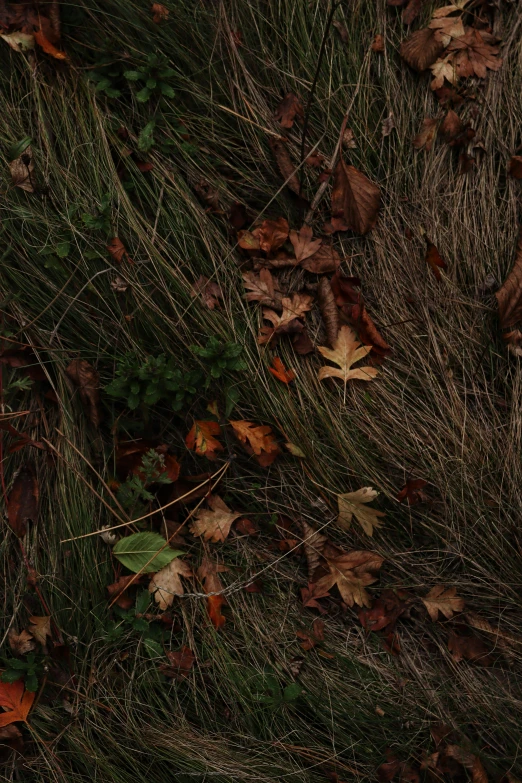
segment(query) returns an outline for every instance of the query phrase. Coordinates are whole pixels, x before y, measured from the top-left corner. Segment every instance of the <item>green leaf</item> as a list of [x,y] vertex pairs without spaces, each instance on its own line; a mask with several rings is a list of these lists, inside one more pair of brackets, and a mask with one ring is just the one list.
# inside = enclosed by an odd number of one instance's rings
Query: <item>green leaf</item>
[[[183,553],[167,547],[159,551],[165,544],[165,540],[161,535],[151,532],[139,532],[119,540],[113,548],[113,553],[124,566],[135,573],[139,572],[150,573],[157,571],[169,564],[173,559]],[[152,558],[156,552],[156,557]]]
[[225,418],[228,419],[240,398],[240,393],[238,387],[228,387],[225,392]]
[[136,614],[143,614],[147,609],[149,605],[150,601],[150,595],[147,590],[142,590],[137,594],[135,606],[135,610]]
[[8,683],[12,683],[20,679],[23,675],[23,671],[17,671],[13,669],[8,669],[2,673],[0,680]]
[[56,253],[59,258],[63,258],[67,257],[70,251],[70,243],[66,241],[62,241],[56,245]]
[[303,690],[299,684],[294,682],[285,687],[283,693],[283,697],[284,701],[288,703],[294,701],[302,694]]
[[160,88],[162,95],[169,98],[174,98],[176,94],[173,88],[169,85],[165,83],[161,83]]
[[147,637],[143,637],[143,643],[145,648],[150,657],[163,657],[164,653],[162,645],[153,639]]
[[27,676],[25,680],[25,687],[27,691],[32,692],[36,692],[38,688],[38,680],[36,675],[32,674]]
[[146,87],[145,87],[137,93],[136,94],[136,100],[143,103],[147,102],[151,96],[151,91]]
[[136,81],[140,79],[141,75],[138,71],[127,71],[124,73],[124,77],[128,80],[132,81]]
[[19,141],[15,143],[8,148],[7,154],[8,160],[12,161],[20,157],[22,154],[32,142],[32,137],[26,136]]

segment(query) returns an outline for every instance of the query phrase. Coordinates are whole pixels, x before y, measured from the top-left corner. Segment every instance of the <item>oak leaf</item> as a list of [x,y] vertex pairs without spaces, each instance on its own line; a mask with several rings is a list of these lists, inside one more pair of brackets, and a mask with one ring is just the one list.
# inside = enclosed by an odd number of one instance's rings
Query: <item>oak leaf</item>
[[465,600],[457,596],[457,589],[454,587],[446,589],[443,585],[439,585],[432,588],[428,594],[422,600],[432,620],[435,621],[438,619],[439,610],[447,619],[452,619],[454,612],[461,612],[464,608]]
[[172,605],[175,595],[184,595],[184,588],[180,577],[188,578],[194,576],[189,565],[178,557],[174,559],[168,564],[151,577],[148,589],[150,594],[154,594],[154,598],[160,609],[164,611]]
[[435,137],[438,120],[435,118],[424,118],[421,129],[417,135],[413,138],[413,145],[415,149],[420,149],[424,148],[427,152],[431,151]]
[[11,683],[0,681],[0,706],[9,710],[0,714],[0,729],[14,722],[19,721],[27,722],[28,715],[37,693],[25,690],[22,679]]
[[252,231],[252,235],[258,240],[260,249],[267,253],[272,253],[281,247],[287,239],[289,234],[289,227],[288,222],[283,216],[274,220],[270,219],[266,219],[256,228]]
[[272,366],[268,368],[269,372],[276,378],[280,381],[285,384],[289,384],[295,379],[296,375],[293,370],[287,370],[284,365],[282,361],[278,357],[274,357]]
[[351,230],[357,234],[363,235],[369,232],[376,224],[381,203],[380,188],[364,174],[353,166],[346,164],[341,157],[335,169],[332,193],[332,215],[336,218],[342,218],[344,226],[343,230]]
[[385,516],[385,513],[370,507],[366,505],[375,500],[379,493],[371,487],[364,487],[354,492],[346,493],[338,496],[339,514],[337,520],[337,524],[344,529],[349,529],[353,516],[357,520],[365,532],[372,537],[374,528],[378,528],[382,527],[384,523],[380,521],[380,518]]
[[371,604],[370,597],[364,588],[375,582],[377,578],[375,574],[380,568],[385,559],[373,552],[355,550],[347,553],[343,553],[327,558],[326,563],[330,572],[313,584],[313,593],[318,597],[336,585],[344,602],[351,607],[355,604],[369,607]]
[[13,531],[19,538],[23,538],[27,531],[27,521],[37,522],[38,518],[39,496],[39,489],[37,480],[32,465],[28,464],[21,468],[15,478],[7,502],[7,516],[8,522]]
[[25,630],[23,630],[19,634],[15,628],[10,628],[8,635],[8,640],[11,649],[15,655],[23,655],[35,649],[35,643],[32,635]]
[[263,466],[267,466],[273,462],[276,457],[280,452],[279,447],[274,438],[271,427],[266,425],[257,425],[250,421],[239,420],[229,422],[233,428],[235,434],[240,441],[252,450],[258,461]]
[[51,616],[31,616],[29,619],[30,625],[29,629],[34,638],[40,643],[45,652],[47,637],[52,637],[51,628]]
[[186,446],[189,450],[193,450],[198,454],[212,460],[216,459],[217,456],[216,451],[222,451],[224,447],[214,436],[221,433],[220,425],[216,422],[212,421],[200,421],[196,420],[185,439]]
[[429,28],[424,28],[415,32],[400,45],[400,55],[410,67],[419,72],[421,72],[432,66],[442,53],[444,49],[444,45],[436,36],[435,31]]
[[232,523],[241,516],[241,512],[233,512],[218,495],[210,495],[207,500],[209,509],[201,509],[196,512],[196,519],[191,523],[190,528],[191,533],[195,536],[202,536],[204,540],[216,543],[224,540],[228,537]]
[[244,294],[247,301],[257,301],[262,305],[279,308],[281,305],[282,296],[277,279],[274,279],[269,269],[262,268],[259,272],[258,276],[252,271],[243,273],[243,278],[245,287],[249,293]]
[[448,47],[448,52],[456,52],[455,59],[455,68],[458,75],[462,77],[476,76],[480,78],[486,78],[487,70],[498,71],[502,65],[502,59],[497,57],[499,50],[499,46],[491,45],[499,40],[485,31],[479,31],[473,28],[467,28],[464,35],[453,40]]
[[88,361],[79,359],[73,359],[68,366],[65,371],[68,376],[78,388],[81,400],[87,411],[90,420],[94,427],[99,427],[101,420],[101,413],[99,407],[100,394],[99,393],[100,383],[99,374]]
[[334,377],[340,378],[345,384],[350,380],[372,381],[380,373],[374,368],[366,365],[352,370],[352,365],[364,358],[372,350],[372,346],[361,346],[357,339],[353,330],[348,326],[343,326],[339,331],[333,350],[323,346],[318,347],[319,352],[328,360],[336,364],[340,369],[328,366],[321,367],[318,374],[319,380]]
[[313,239],[313,231],[311,227],[305,224],[298,231],[294,230],[290,230],[289,237],[294,249],[296,260],[300,263],[311,256],[315,254],[322,244],[322,239]]
[[304,111],[299,99],[296,95],[290,92],[285,95],[285,96],[278,106],[274,115],[274,118],[283,128],[288,129],[292,128],[296,117],[302,120],[304,117]]
[[265,344],[284,334],[291,334],[303,331],[304,325],[301,319],[307,311],[311,310],[313,298],[308,294],[293,293],[291,298],[285,297],[281,300],[282,311],[281,315],[270,309],[263,308],[263,318],[271,322],[272,327],[262,326],[258,340],[258,344]]

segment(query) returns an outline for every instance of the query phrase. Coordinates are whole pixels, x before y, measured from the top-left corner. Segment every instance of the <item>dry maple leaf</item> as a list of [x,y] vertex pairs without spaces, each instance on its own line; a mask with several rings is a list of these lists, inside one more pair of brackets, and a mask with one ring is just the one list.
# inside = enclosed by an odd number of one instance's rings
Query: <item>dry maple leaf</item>
[[371,487],[364,487],[354,492],[346,493],[338,496],[338,500],[339,514],[337,520],[337,524],[344,529],[349,529],[352,521],[352,517],[355,517],[365,532],[372,537],[374,528],[378,528],[382,527],[384,523],[380,521],[380,517],[385,517],[384,513],[368,506],[367,504],[375,500],[379,493]]
[[152,17],[152,21],[157,24],[167,20],[169,16],[169,10],[163,5],[159,3],[153,3],[151,7]]
[[52,636],[51,629],[51,616],[33,616],[29,618],[30,625],[31,624],[29,629],[34,638],[41,644],[44,651],[45,651],[47,638]]
[[222,451],[224,447],[214,436],[221,433],[220,425],[216,422],[212,421],[195,421],[185,440],[186,445],[189,450],[193,450],[198,454],[213,460],[217,457],[216,451]]
[[274,115],[274,118],[283,128],[288,129],[292,128],[296,117],[302,120],[304,117],[304,111],[299,99],[296,95],[290,92],[285,95],[285,96],[278,106]]
[[19,721],[27,722],[28,715],[37,693],[25,690],[22,679],[12,683],[0,682],[0,706],[5,708],[9,711],[0,714],[0,729],[14,722]]
[[149,593],[154,594],[154,598],[160,609],[164,611],[172,605],[175,595],[184,595],[184,588],[180,577],[190,578],[194,575],[189,565],[178,557],[175,557],[170,563],[155,574],[152,575],[149,585]]
[[193,285],[190,292],[192,297],[200,296],[203,303],[208,309],[212,310],[219,306],[219,299],[223,299],[223,294],[218,283],[211,281],[205,276],[201,275]]
[[262,268],[257,276],[254,272],[247,272],[243,273],[243,277],[245,288],[249,291],[245,295],[246,301],[257,301],[262,305],[279,308],[281,305],[282,296],[277,279],[274,279],[269,269]]
[[269,372],[276,378],[280,381],[285,384],[289,384],[295,379],[296,375],[293,370],[287,370],[284,366],[283,362],[278,357],[274,357],[272,366],[268,368]]
[[133,263],[125,247],[121,241],[118,237],[114,237],[107,243],[107,249],[110,255],[117,263],[121,263],[124,261],[131,263]]
[[8,640],[11,649],[15,655],[23,655],[35,649],[35,643],[32,635],[25,630],[22,630],[20,634],[13,628],[10,628],[8,635]]
[[371,609],[366,608],[362,609],[358,612],[359,619],[365,630],[372,632],[378,632],[386,627],[388,633],[393,631],[397,621],[402,614],[407,610],[411,603],[411,599],[409,593],[403,590],[395,591],[386,588],[374,603]]
[[421,129],[417,135],[413,138],[413,145],[415,149],[420,149],[424,148],[427,152],[431,151],[435,137],[438,120],[435,118],[424,118]]
[[433,243],[426,239],[427,245],[425,260],[432,270],[435,277],[439,282],[442,278],[440,269],[447,270],[447,264],[441,256],[437,248]]
[[328,366],[321,367],[318,374],[319,380],[334,377],[340,378],[345,384],[350,380],[372,381],[380,373],[374,368],[366,365],[352,370],[352,365],[364,358],[372,350],[371,346],[362,346],[357,339],[354,331],[348,326],[343,326],[339,331],[333,350],[323,346],[318,347],[319,352],[328,360],[336,364],[340,369]]
[[7,517],[10,527],[19,538],[23,538],[27,531],[27,521],[37,522],[38,518],[39,498],[39,490],[37,480],[32,465],[28,464],[21,468],[15,478],[8,498],[7,507]]
[[456,595],[457,589],[453,587],[446,589],[443,585],[439,585],[432,588],[428,594],[422,600],[432,620],[435,621],[438,619],[439,610],[447,619],[452,619],[454,612],[461,612],[464,608],[465,600]]
[[355,604],[369,607],[371,604],[370,597],[364,588],[376,581],[375,572],[379,570],[384,560],[381,556],[376,553],[368,551],[354,551],[326,558],[326,562],[330,573],[320,578],[313,586],[313,593],[319,595],[329,590],[336,584],[344,602],[351,607]]
[[444,49],[444,45],[441,41],[437,39],[435,31],[429,28],[424,28],[413,33],[409,38],[402,42],[400,49],[400,55],[410,67],[419,72],[421,72],[432,66],[442,53]]
[[302,331],[304,326],[301,320],[305,313],[311,309],[313,298],[309,295],[305,294],[293,293],[291,298],[285,297],[281,300],[282,311],[281,315],[270,309],[263,308],[263,318],[271,322],[273,327],[262,327],[258,339],[258,344],[266,344],[282,334],[290,334]]
[[480,78],[486,78],[487,70],[498,71],[502,65],[502,59],[497,57],[500,48],[492,44],[498,40],[486,31],[479,31],[473,28],[466,28],[465,35],[457,38],[451,42],[448,48],[448,52],[455,52],[455,68],[458,76],[465,77],[476,76]]
[[229,534],[232,523],[241,516],[241,512],[233,512],[218,495],[210,495],[207,500],[209,509],[201,509],[196,512],[196,519],[191,523],[190,528],[191,533],[195,536],[202,536],[204,540],[211,541],[215,543],[225,541]]
[[245,446],[250,448],[260,464],[265,467],[272,463],[276,457],[280,452],[279,447],[275,439],[270,426],[264,425],[257,425],[250,421],[239,420],[229,422],[233,428],[235,433],[238,438]]
[[99,401],[100,397],[99,392],[100,385],[99,374],[87,360],[75,359],[70,362],[65,371],[68,376],[78,388],[81,400],[86,408],[90,420],[94,427],[98,427],[101,421],[101,413],[99,407]]
[[288,222],[285,218],[281,217],[274,220],[270,219],[265,219],[252,233],[259,243],[259,248],[266,253],[272,253],[281,247],[288,238],[289,230]]
[[300,263],[311,256],[315,254],[322,244],[322,239],[313,239],[313,231],[311,227],[305,224],[298,231],[292,230],[290,231],[289,236],[294,249],[296,260]]
[[335,169],[332,193],[332,217],[342,218],[345,230],[349,229],[358,234],[363,235],[369,232],[376,224],[381,203],[380,188],[360,171],[354,167],[345,163],[341,157]]

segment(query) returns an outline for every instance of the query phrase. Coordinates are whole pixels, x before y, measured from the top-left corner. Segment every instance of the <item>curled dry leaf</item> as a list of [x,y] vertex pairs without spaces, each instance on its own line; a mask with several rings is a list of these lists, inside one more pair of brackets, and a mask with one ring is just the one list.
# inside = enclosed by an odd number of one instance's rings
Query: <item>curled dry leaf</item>
[[440,269],[447,270],[447,264],[441,256],[436,246],[427,239],[427,247],[425,259],[426,262],[432,270],[437,280],[440,281],[442,277]]
[[443,585],[439,585],[432,588],[428,594],[422,600],[432,620],[436,621],[440,612],[448,619],[452,618],[454,613],[461,612],[464,608],[465,603],[463,598],[457,596],[457,590],[455,587],[446,589]]
[[212,310],[219,306],[219,299],[223,299],[223,294],[219,284],[214,281],[209,280],[206,276],[201,275],[191,288],[191,296],[195,297],[199,296],[204,305],[209,309]]
[[216,459],[218,451],[222,451],[224,446],[213,436],[221,434],[221,427],[217,422],[211,421],[195,421],[185,440],[186,445],[189,450],[193,450],[198,454],[212,460]]
[[337,520],[337,524],[344,529],[349,529],[351,525],[353,516],[357,520],[367,535],[372,536],[374,528],[381,528],[384,523],[379,519],[385,516],[385,513],[366,505],[376,499],[379,493],[371,487],[364,487],[354,492],[346,493],[338,496],[339,514]]
[[330,281],[323,277],[318,282],[317,294],[320,311],[325,325],[327,340],[328,344],[333,347],[337,340],[339,329],[339,313]]
[[274,220],[270,219],[265,219],[251,234],[256,238],[259,244],[259,249],[267,253],[273,253],[282,246],[287,239],[289,234],[289,227],[288,222],[283,216]]
[[334,218],[343,218],[343,230],[351,230],[357,234],[363,235],[369,232],[376,224],[381,203],[380,188],[360,171],[354,167],[345,163],[341,157],[335,169],[332,193],[332,214]]
[[7,502],[7,517],[9,525],[13,531],[19,538],[23,538],[27,531],[27,521],[35,522],[38,520],[39,498],[39,488],[34,469],[31,464],[27,464],[20,469],[14,480]]
[[257,301],[261,304],[270,307],[280,308],[281,304],[282,296],[277,279],[274,279],[270,271],[267,269],[262,268],[257,276],[254,272],[247,272],[243,273],[243,277],[245,288],[249,291],[245,295],[246,301]]
[[56,59],[61,60],[67,60],[67,56],[66,53],[58,49],[46,36],[42,30],[39,30],[34,32],[34,39],[36,43],[42,50],[42,51]]
[[343,600],[350,608],[355,604],[369,607],[371,603],[370,596],[364,588],[377,580],[376,572],[381,568],[384,559],[375,552],[355,550],[347,553],[335,554],[325,559],[330,572],[319,579],[316,583],[312,584],[313,594],[316,598],[321,597],[334,586],[337,586]]
[[395,123],[394,119],[393,112],[390,112],[389,116],[386,118],[382,124],[382,138],[389,136],[395,127]]
[[441,41],[444,47],[448,46],[452,40],[464,36],[465,32],[461,16],[457,17],[437,17],[435,16],[428,26],[430,29],[435,31],[435,36],[437,40]]
[[117,263],[121,263],[125,261],[132,264],[133,262],[128,253],[124,245],[121,240],[117,237],[113,237],[107,244],[107,249],[110,255]]
[[99,407],[99,389],[100,387],[99,374],[88,361],[79,359],[73,359],[65,370],[68,376],[79,389],[80,397],[88,413],[89,418],[94,427],[99,427],[101,420],[101,413]]
[[271,426],[265,425],[257,425],[251,421],[240,420],[229,422],[233,428],[236,436],[245,446],[247,450],[251,449],[259,464],[266,467],[272,463],[280,452],[279,447],[272,432]]
[[282,311],[281,315],[267,308],[263,308],[263,318],[271,322],[272,327],[262,326],[258,340],[258,344],[265,344],[284,334],[291,334],[303,331],[304,325],[301,319],[307,311],[311,310],[313,298],[310,295],[294,293],[291,298],[286,297],[281,300]]
[[14,627],[9,630],[8,637],[9,645],[13,653],[18,656],[24,655],[35,649],[35,645],[33,637],[28,631],[23,630],[19,634]]
[[19,157],[9,162],[9,168],[12,182],[14,186],[31,193],[35,191],[33,176],[34,166],[32,151],[30,144]]
[[422,126],[419,132],[415,137],[413,141],[413,145],[415,149],[424,149],[428,152],[431,151],[435,137],[438,121],[436,118],[425,118],[423,121]]
[[361,346],[357,339],[354,331],[348,326],[342,326],[332,349],[321,346],[317,349],[326,359],[338,365],[338,367],[324,366],[320,368],[318,375],[319,380],[334,377],[340,378],[345,384],[350,380],[372,381],[379,373],[374,367],[366,366],[352,369],[352,365],[364,358],[372,350],[371,346]]
[[0,714],[0,728],[3,728],[16,721],[26,722],[30,710],[35,698],[36,693],[25,690],[21,679],[11,683],[7,682],[0,682],[0,704],[6,711]]
[[304,117],[304,111],[299,99],[295,94],[290,92],[285,95],[285,96],[278,106],[274,115],[274,118],[283,128],[288,129],[292,128],[296,117],[301,121]]
[[229,534],[233,522],[242,515],[241,512],[233,512],[218,495],[210,495],[207,500],[209,509],[201,509],[196,512],[196,517],[190,526],[191,533],[195,536],[201,536],[204,540],[216,543],[225,541]]
[[351,323],[356,329],[360,339],[364,344],[372,347],[374,360],[383,358],[391,352],[391,348],[379,332],[367,310],[364,304],[352,304],[349,314],[349,319]]
[[322,244],[322,239],[313,239],[313,231],[311,227],[305,224],[297,231],[292,229],[289,233],[290,240],[294,249],[296,260],[300,263],[311,256],[315,254]]
[[301,190],[295,167],[285,142],[274,138],[270,138],[269,143],[275,158],[279,170],[285,181],[287,187],[299,196]]
[[276,378],[280,381],[285,384],[289,384],[295,379],[296,375],[293,370],[287,370],[284,365],[282,361],[278,357],[274,357],[273,361],[272,366],[268,368],[269,372]]
[[400,45],[400,55],[410,67],[416,71],[421,72],[433,65],[442,53],[445,47],[441,40],[436,37],[436,31],[429,28],[425,28],[415,32]]
[[159,24],[162,22],[167,20],[169,16],[169,10],[163,5],[159,3],[153,3],[151,7],[152,16],[152,20],[155,24]]
[[190,566],[184,561],[177,557],[151,577],[148,589],[150,593],[154,595],[154,600],[162,611],[164,611],[173,604],[175,596],[184,594],[184,588],[180,577],[189,578],[193,576]]

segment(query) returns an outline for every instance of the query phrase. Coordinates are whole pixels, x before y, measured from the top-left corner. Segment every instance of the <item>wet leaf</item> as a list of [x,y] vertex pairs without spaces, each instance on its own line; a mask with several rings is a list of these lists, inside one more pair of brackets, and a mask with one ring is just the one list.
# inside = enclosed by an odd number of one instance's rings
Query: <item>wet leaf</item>
[[278,357],[274,357],[273,361],[272,366],[268,368],[269,372],[276,378],[280,381],[285,384],[289,384],[295,379],[296,375],[293,370],[287,370],[284,366],[283,362]]
[[223,451],[224,446],[213,436],[221,434],[221,429],[218,423],[213,421],[195,421],[185,440],[186,445],[189,450],[193,450],[198,454],[212,460],[217,459],[217,451]]
[[344,529],[349,529],[351,525],[353,516],[357,520],[367,535],[372,536],[374,529],[382,527],[384,523],[379,519],[386,514],[367,505],[377,498],[379,493],[371,487],[364,487],[354,492],[346,493],[338,496],[339,514],[337,520],[337,524]]
[[32,465],[27,465],[22,467],[15,478],[8,498],[7,507],[7,514],[8,522],[13,531],[19,538],[23,538],[27,531],[27,521],[37,522],[38,518],[39,496],[39,490],[37,480]]

